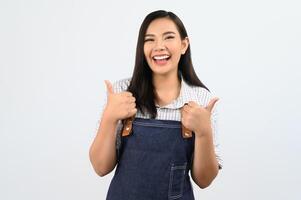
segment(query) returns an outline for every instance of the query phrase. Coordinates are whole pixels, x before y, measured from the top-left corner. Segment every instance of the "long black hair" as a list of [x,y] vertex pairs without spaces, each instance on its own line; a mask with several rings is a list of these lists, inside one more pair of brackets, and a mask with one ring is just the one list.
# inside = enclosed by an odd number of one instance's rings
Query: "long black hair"
[[[147,15],[142,23],[139,31],[138,40],[136,48],[136,53],[135,64],[133,74],[131,79],[130,84],[127,90],[132,93],[136,100],[136,106],[143,114],[147,113],[150,114],[151,118],[155,118],[157,114],[157,110],[155,104],[155,93],[153,84],[152,79],[152,71],[147,62],[144,53],[144,39],[146,31],[150,23],[154,20],[160,18],[168,18],[174,22],[180,34],[182,40],[188,36],[185,28],[181,20],[173,13],[162,10],[151,12],[151,13]],[[196,74],[193,67],[191,57],[190,44],[184,55],[181,56],[178,66],[178,76],[180,81],[181,74],[187,84],[194,86],[199,86],[209,90],[199,79]]]

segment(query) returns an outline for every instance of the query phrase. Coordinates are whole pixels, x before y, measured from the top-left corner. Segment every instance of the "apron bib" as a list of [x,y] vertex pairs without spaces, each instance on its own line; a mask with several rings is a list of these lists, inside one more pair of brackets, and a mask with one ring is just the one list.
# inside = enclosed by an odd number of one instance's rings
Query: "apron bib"
[[181,200],[194,200],[193,189],[190,181],[189,170],[191,169],[192,157],[194,146],[194,135],[189,138],[183,138],[181,122],[170,120],[163,120],[135,118],[132,124],[132,133],[126,137],[122,137],[122,145],[120,151],[120,158],[116,168],[115,173],[110,184],[106,199],[109,200],[172,200],[176,199]]

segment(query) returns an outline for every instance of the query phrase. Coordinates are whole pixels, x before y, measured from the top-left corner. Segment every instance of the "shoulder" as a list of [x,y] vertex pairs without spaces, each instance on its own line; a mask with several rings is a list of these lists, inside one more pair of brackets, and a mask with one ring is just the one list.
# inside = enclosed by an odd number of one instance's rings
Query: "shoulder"
[[117,80],[113,82],[113,88],[114,92],[117,92],[115,93],[119,92],[126,91],[130,83],[131,79],[130,77],[126,78],[125,78]]
[[193,86],[186,83],[185,84],[185,93],[184,95],[192,101],[194,101],[198,103],[199,105],[203,106],[207,106],[211,98],[212,99],[214,97],[213,93],[209,91],[205,88],[198,86]]

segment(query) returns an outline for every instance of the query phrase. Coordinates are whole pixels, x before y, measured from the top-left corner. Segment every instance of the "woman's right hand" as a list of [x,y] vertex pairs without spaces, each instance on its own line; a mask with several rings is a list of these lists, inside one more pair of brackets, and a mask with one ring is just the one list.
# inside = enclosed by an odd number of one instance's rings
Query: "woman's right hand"
[[119,120],[125,119],[132,116],[136,114],[137,110],[136,108],[135,97],[133,97],[132,93],[127,91],[116,93],[113,91],[113,87],[111,83],[107,80],[105,80],[105,82],[107,90],[107,103],[104,111],[104,115],[115,122]]

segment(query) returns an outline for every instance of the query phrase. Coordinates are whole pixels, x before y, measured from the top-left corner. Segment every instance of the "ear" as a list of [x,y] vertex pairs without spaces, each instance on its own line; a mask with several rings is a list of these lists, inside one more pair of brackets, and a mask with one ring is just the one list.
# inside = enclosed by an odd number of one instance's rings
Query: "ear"
[[186,37],[182,40],[182,45],[181,54],[184,55],[189,46],[189,39],[190,38]]

